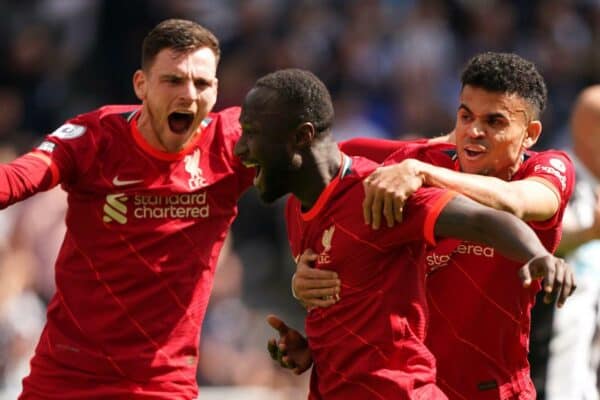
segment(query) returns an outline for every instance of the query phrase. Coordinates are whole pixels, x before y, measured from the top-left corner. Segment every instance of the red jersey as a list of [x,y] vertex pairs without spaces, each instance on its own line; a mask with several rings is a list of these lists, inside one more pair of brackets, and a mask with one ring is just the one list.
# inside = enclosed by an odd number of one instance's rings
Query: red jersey
[[[430,310],[430,323],[426,343],[436,358],[438,369],[438,384],[451,399],[535,399],[535,389],[531,380],[527,355],[529,346],[530,312],[541,286],[539,281],[535,281],[529,289],[523,289],[517,273],[522,264],[506,259],[490,247],[468,242],[461,243],[452,250],[442,250],[445,241],[440,241],[438,248],[428,252],[426,261],[429,271],[427,281],[427,293]],[[560,206],[556,214],[547,221],[529,223],[550,253],[555,251],[560,241],[562,215],[573,190],[574,172],[571,161],[564,152],[558,151],[533,152],[529,151],[524,154],[523,163],[511,180],[519,180],[534,177],[540,177],[551,183],[560,195]],[[403,146],[385,162],[401,161],[406,158],[415,158],[435,165],[458,170],[454,146],[445,144],[411,144]]]
[[24,381],[23,399],[91,399],[98,398],[191,399],[197,396],[196,371],[200,331],[211,291],[217,258],[228,229],[237,212],[237,199],[251,185],[253,171],[242,166],[232,152],[239,135],[239,107],[211,114],[204,120],[197,138],[180,153],[166,153],[150,147],[137,129],[138,106],[109,106],[74,118],[46,138],[37,151],[23,158],[42,159],[51,166],[52,176],[39,180],[39,191],[59,181],[68,194],[67,232],[56,262],[56,293],[49,306],[46,325],[32,361],[32,372]]
[[378,165],[364,158],[345,157],[344,167],[339,174],[325,189],[311,210],[303,212],[299,201],[293,197],[288,200],[286,211],[288,232],[292,253],[297,256],[310,247],[319,254],[315,267],[337,271],[342,282],[341,301],[328,308],[311,310],[306,319],[306,332],[314,362],[309,399],[345,400],[360,399],[446,399],[445,395],[435,386],[435,360],[424,344],[427,314],[424,286],[425,273],[423,259],[427,240],[433,242],[433,231],[437,216],[455,193],[435,188],[423,188],[408,200],[404,213],[404,221],[393,229],[385,228],[375,231],[364,224],[361,207],[364,196],[362,182]]

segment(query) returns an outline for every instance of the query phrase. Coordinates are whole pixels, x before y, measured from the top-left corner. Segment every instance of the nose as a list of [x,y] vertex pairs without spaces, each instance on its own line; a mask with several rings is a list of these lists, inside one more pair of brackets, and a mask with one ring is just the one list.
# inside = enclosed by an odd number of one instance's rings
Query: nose
[[196,100],[198,91],[193,80],[187,80],[185,84],[184,84],[180,95],[183,100],[190,101],[190,102]]
[[477,138],[483,137],[485,134],[485,129],[482,125],[482,124],[477,121],[474,121],[471,125],[467,131],[470,137]]

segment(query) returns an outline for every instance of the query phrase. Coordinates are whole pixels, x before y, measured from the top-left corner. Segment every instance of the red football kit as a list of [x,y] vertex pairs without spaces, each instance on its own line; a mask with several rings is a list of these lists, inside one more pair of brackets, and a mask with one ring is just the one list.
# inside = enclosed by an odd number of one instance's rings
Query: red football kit
[[56,293],[49,305],[46,325],[31,363],[31,374],[24,381],[23,399],[192,399],[197,397],[196,371],[200,331],[211,291],[217,258],[229,227],[236,214],[238,197],[252,184],[253,170],[245,168],[233,154],[233,147],[239,136],[239,107],[208,115],[192,143],[179,153],[166,153],[150,147],[137,129],[138,106],[108,106],[72,119],[48,136],[36,150],[0,168],[0,202],[3,206],[60,183],[68,193],[67,232],[56,262]]
[[[443,239],[433,251],[429,251],[425,258],[428,270],[427,289],[430,317],[426,343],[437,359],[437,383],[451,399],[528,399],[536,399],[535,389],[531,379],[527,355],[529,346],[530,312],[535,302],[535,296],[542,286],[536,280],[529,289],[523,289],[517,272],[522,265],[504,258],[491,247],[465,242],[453,246]],[[511,180],[539,177],[552,184],[560,196],[559,211],[548,221],[529,223],[547,249],[554,253],[560,240],[562,215],[573,190],[574,171],[571,161],[564,152],[551,150],[542,152],[526,151],[522,165]],[[386,164],[413,158],[450,169],[459,170],[454,146],[446,144],[397,143],[397,151],[386,160]],[[384,150],[379,146],[371,147],[375,150],[365,150],[372,157],[379,158],[392,149]],[[369,142],[363,141],[361,145],[369,146]]]
[[426,300],[424,291],[425,275],[423,257],[427,243],[434,243],[433,232],[437,216],[455,193],[435,188],[423,188],[413,195],[405,207],[403,223],[392,229],[385,228],[375,231],[364,224],[361,207],[364,196],[362,182],[378,165],[368,159],[344,157],[344,163],[337,177],[328,185],[310,210],[302,211],[300,202],[294,197],[289,198],[286,209],[288,232],[292,253],[297,257],[310,247],[319,254],[315,267],[337,271],[342,282],[341,301],[328,308],[310,310],[307,316],[305,329],[314,361],[311,378],[309,399],[345,400],[360,399],[447,399],[435,384],[435,363],[433,357],[423,344],[427,318]]

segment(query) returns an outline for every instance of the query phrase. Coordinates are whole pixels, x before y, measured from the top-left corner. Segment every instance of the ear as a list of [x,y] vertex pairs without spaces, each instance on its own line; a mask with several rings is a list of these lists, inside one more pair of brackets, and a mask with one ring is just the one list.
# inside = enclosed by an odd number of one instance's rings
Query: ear
[[147,87],[147,82],[145,73],[141,70],[137,70],[134,74],[132,78],[134,91],[137,97],[140,101],[144,101],[146,97]]
[[542,126],[541,121],[537,120],[532,120],[528,125],[526,132],[526,137],[524,138],[523,145],[527,150],[534,146],[536,142],[537,142],[542,131]]
[[303,122],[296,128],[296,132],[295,137],[296,143],[295,143],[298,148],[307,148],[311,146],[316,136],[316,130],[312,122]]

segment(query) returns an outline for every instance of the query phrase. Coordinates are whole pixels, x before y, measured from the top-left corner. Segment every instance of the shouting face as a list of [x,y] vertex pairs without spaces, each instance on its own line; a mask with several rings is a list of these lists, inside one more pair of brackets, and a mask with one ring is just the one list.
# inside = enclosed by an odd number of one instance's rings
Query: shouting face
[[455,129],[457,150],[460,167],[463,172],[492,176],[509,180],[519,167],[522,161],[523,152],[535,144],[541,132],[541,123],[533,118],[531,108],[526,100],[515,94],[492,92],[466,84],[461,93]]
[[201,122],[211,110],[216,101],[218,82],[216,76],[217,59],[212,50],[207,47],[203,47],[195,50],[178,52],[168,48],[160,51],[151,65],[146,70],[138,70],[134,75],[134,86],[136,94],[143,103],[142,111],[138,123],[138,128],[151,145],[168,152],[178,152],[188,143],[198,130]]
[[294,144],[295,126],[288,115],[282,107],[277,107],[280,103],[276,96],[276,92],[267,88],[258,87],[251,90],[244,101],[240,118],[242,130],[242,135],[235,148],[235,153],[247,167],[255,167],[257,172],[254,183],[263,201],[270,203],[291,191],[293,180],[292,174],[295,169],[294,162]]

